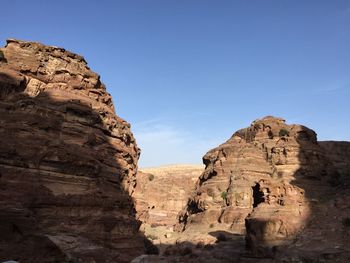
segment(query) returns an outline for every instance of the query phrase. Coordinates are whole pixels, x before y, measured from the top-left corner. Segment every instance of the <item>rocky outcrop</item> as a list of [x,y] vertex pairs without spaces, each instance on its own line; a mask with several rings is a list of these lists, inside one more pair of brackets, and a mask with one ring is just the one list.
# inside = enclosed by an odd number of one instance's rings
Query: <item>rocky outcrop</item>
[[134,257],[144,252],[143,238],[138,234],[139,224],[135,219],[133,203],[129,195],[133,191],[136,180],[137,163],[139,152],[128,123],[115,115],[113,103],[98,75],[90,70],[84,58],[58,47],[45,46],[37,43],[14,40],[8,40],[6,47],[0,49],[0,227],[0,261],[14,259],[23,262],[128,262]]
[[198,182],[195,193],[189,200],[187,206],[179,215],[178,229],[193,232],[205,229],[209,232],[211,229],[223,231],[229,233],[246,234],[247,245],[254,254],[267,255],[273,247],[289,244],[306,225],[313,210],[313,201],[321,197],[329,188],[328,181],[336,177],[336,172],[318,143],[315,132],[301,125],[287,125],[283,119],[268,116],[260,120],[254,121],[250,127],[238,131],[225,143],[207,153],[203,159],[206,167]]
[[165,226],[168,228],[172,228],[177,222],[177,216],[179,211],[184,208],[190,195],[194,189],[196,182],[203,171],[204,167],[200,165],[176,165],[174,166],[167,166],[156,168],[146,168],[138,172],[137,181],[137,185],[133,194],[136,204],[137,217],[145,225],[149,225],[153,227],[160,226]]

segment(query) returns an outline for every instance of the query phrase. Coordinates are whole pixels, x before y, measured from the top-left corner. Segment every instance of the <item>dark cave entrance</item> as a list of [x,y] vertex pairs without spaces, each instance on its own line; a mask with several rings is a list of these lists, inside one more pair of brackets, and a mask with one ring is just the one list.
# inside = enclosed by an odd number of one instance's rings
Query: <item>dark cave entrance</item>
[[260,203],[264,202],[264,194],[261,190],[260,188],[260,184],[258,182],[256,185],[252,187],[253,191],[253,200],[254,200],[253,204],[253,208],[257,207]]

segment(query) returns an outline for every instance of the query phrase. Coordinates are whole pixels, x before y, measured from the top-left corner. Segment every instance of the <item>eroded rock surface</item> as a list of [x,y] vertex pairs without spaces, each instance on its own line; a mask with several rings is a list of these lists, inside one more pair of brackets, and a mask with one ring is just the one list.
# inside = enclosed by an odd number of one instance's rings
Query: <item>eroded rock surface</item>
[[[313,217],[321,216],[322,198],[335,192],[329,182],[337,182],[337,171],[327,157],[323,148],[318,144],[315,132],[301,125],[289,125],[282,119],[269,116],[253,122],[250,127],[238,131],[225,143],[210,151],[204,156],[205,170],[201,176],[196,188],[195,194],[191,197],[186,208],[180,213],[178,229],[190,233],[201,231],[220,231],[237,234],[246,235],[246,245],[255,255],[268,256],[272,255],[277,247],[290,245],[308,224]],[[342,239],[338,235],[338,241]]]
[[83,262],[128,262],[132,258],[144,252],[143,238],[138,234],[139,224],[135,217],[133,204],[129,194],[133,191],[136,180],[137,163],[139,152],[128,123],[115,115],[113,103],[98,75],[90,70],[83,57],[60,48],[47,46],[37,43],[14,40],[8,40],[6,47],[0,49],[0,218],[0,261],[13,259],[23,262],[64,262],[69,260]]
[[171,229],[177,222],[177,215],[186,205],[188,199],[194,190],[195,184],[204,168],[202,165],[176,165],[154,168],[146,168],[139,172],[137,178],[137,184],[133,196],[136,202],[137,218],[145,224],[153,227],[164,226]]
[[[350,258],[350,226],[346,225],[350,218],[350,209],[349,188],[346,182],[349,159],[347,143],[318,143],[315,132],[301,125],[288,125],[282,118],[266,117],[252,123],[250,127],[238,131],[225,143],[207,153],[204,157],[205,169],[196,182],[195,189],[190,197],[186,206],[179,214],[176,230],[182,230],[173,232],[157,226],[157,222],[164,222],[167,213],[163,212],[164,219],[156,213],[150,217],[148,213],[140,215],[140,219],[154,223],[153,227],[144,229],[146,233],[160,249],[160,256],[142,256],[134,262],[291,262],[348,262]],[[154,179],[151,174],[142,174],[140,185],[143,195],[137,199],[142,200],[139,204],[139,211],[152,211],[152,206],[148,202],[152,199],[153,204],[162,203],[164,198],[162,194],[153,192],[172,184],[164,180],[155,187],[147,188],[149,178]]]

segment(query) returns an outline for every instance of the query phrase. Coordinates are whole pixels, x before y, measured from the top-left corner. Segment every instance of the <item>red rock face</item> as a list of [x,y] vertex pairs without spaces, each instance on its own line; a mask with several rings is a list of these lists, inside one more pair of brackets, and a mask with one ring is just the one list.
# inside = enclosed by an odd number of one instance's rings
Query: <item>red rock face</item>
[[143,169],[143,171],[138,171],[137,181],[137,185],[133,194],[133,198],[135,198],[136,204],[137,217],[144,225],[146,224],[153,227],[160,226],[164,226],[167,228],[172,229],[177,222],[177,215],[185,206],[190,195],[193,191],[197,180],[204,168],[202,165],[179,165],[163,167]]
[[132,258],[144,252],[143,238],[138,234],[139,224],[135,219],[133,204],[129,195],[134,190],[139,150],[131,133],[129,124],[115,115],[112,101],[98,75],[90,70],[82,57],[60,48],[47,46],[37,43],[8,40],[7,47],[0,49],[0,217],[0,261],[14,259],[24,262],[63,262],[67,261],[92,262],[128,262]]
[[266,117],[252,123],[250,127],[238,131],[225,143],[207,153],[204,157],[206,168],[199,180],[195,194],[191,197],[185,210],[180,213],[178,229],[194,232],[203,229],[214,229],[239,234],[246,234],[247,246],[256,254],[266,254],[274,247],[289,244],[306,225],[313,210],[312,200],[316,199],[329,190],[328,180],[336,173],[333,167],[326,157],[323,149],[318,145],[315,132],[303,126],[297,125],[287,125],[283,119],[271,117]]

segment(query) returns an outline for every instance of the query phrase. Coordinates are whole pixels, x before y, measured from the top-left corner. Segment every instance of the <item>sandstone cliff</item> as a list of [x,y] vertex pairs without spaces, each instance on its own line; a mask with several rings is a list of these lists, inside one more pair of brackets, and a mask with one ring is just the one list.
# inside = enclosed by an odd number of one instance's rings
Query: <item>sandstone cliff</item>
[[[143,223],[143,230],[158,246],[163,256],[143,256],[134,262],[257,262],[350,262],[350,220],[349,173],[350,147],[348,142],[317,142],[316,133],[302,125],[288,125],[283,119],[268,117],[255,121],[247,128],[237,131],[228,141],[204,155],[205,170],[198,168],[173,167],[168,169],[145,169],[136,176],[139,151],[130,129],[130,125],[115,115],[113,103],[98,75],[90,70],[82,57],[62,49],[31,42],[8,40],[6,47],[0,50],[0,261],[13,259],[22,262],[127,262],[145,252],[145,246],[150,246],[139,233],[139,218]],[[185,232],[172,232],[172,225],[177,222],[176,228]],[[136,201],[136,214],[130,194]]]
[[177,223],[177,216],[179,211],[184,208],[190,195],[194,189],[196,181],[203,171],[204,167],[200,165],[178,165],[176,166],[168,166],[156,168],[146,168],[138,172],[137,179],[137,184],[133,196],[136,201],[137,218],[143,222],[144,226],[150,226],[154,227],[159,226],[164,226],[170,229]]
[[255,121],[247,128],[238,131],[225,143],[210,151],[204,156],[205,170],[199,177],[185,208],[179,214],[176,229],[181,231],[173,232],[161,227],[172,223],[174,213],[180,206],[170,207],[166,202],[178,198],[167,188],[179,193],[184,184],[189,184],[195,180],[180,182],[170,171],[165,178],[155,176],[157,169],[139,175],[137,188],[134,194],[140,219],[144,222],[145,233],[159,246],[161,256],[143,256],[133,262],[300,262],[348,262],[350,258],[350,228],[346,225],[350,217],[350,201],[348,193],[349,187],[343,179],[348,178],[347,169],[349,161],[347,143],[318,143],[315,132],[308,128],[300,125],[289,125],[282,119],[269,116]]
[[144,252],[143,238],[138,234],[139,224],[135,219],[133,204],[129,194],[134,190],[139,152],[128,123],[115,115],[113,103],[98,75],[90,70],[84,58],[58,47],[47,46],[37,43],[12,40],[7,41],[6,47],[0,49],[0,226],[0,261],[14,259],[24,262],[63,262],[67,261],[92,262],[127,262],[132,258]]
[[[197,184],[195,193],[189,200],[186,208],[180,213],[178,229],[191,233],[201,231],[224,231],[224,233],[245,234],[247,247],[256,255],[271,255],[278,247],[290,245],[314,217],[325,216],[318,208],[324,197],[332,199],[329,195],[334,193],[330,185],[337,183],[337,172],[322,147],[318,144],[315,132],[301,125],[287,125],[283,119],[271,117],[266,117],[252,123],[250,127],[238,131],[225,143],[207,153],[203,159],[206,167]],[[338,241],[344,245],[342,238],[338,236]],[[336,221],[341,223],[341,215]],[[318,231],[314,229],[309,234]],[[324,224],[325,230],[328,224]]]

